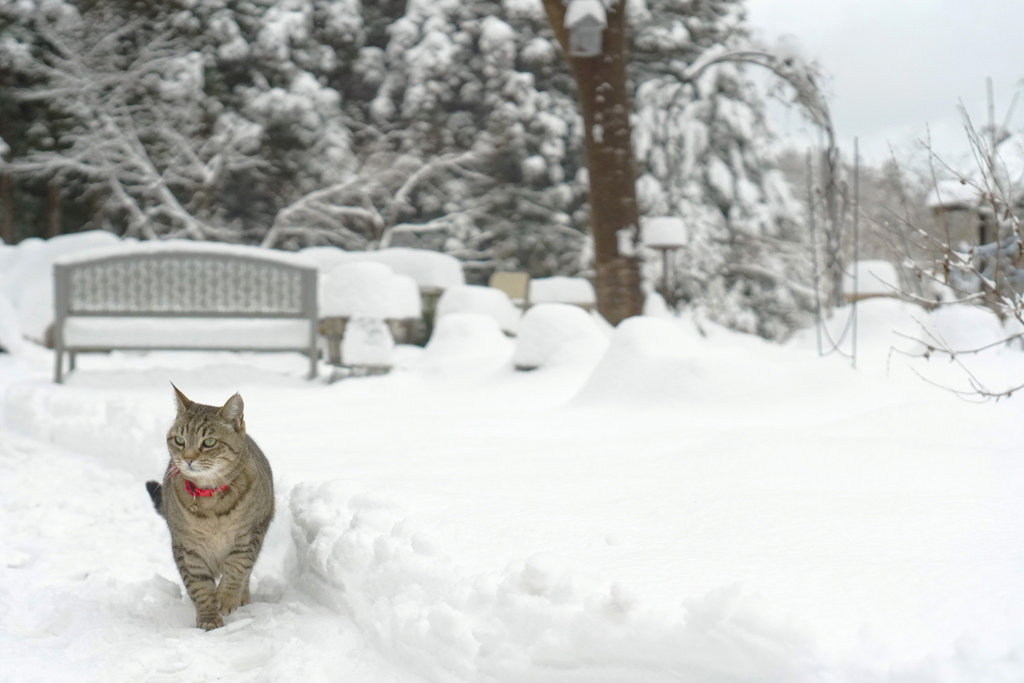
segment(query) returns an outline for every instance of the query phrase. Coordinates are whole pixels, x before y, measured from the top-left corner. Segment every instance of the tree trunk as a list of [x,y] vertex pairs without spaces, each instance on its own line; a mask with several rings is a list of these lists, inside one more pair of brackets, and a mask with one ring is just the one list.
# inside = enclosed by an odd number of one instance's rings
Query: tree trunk
[[0,209],[2,209],[2,215],[0,215],[0,242],[12,245],[15,243],[14,227],[14,209],[12,183],[12,179],[10,174],[0,174]]
[[61,197],[60,186],[56,177],[47,182],[46,203],[46,221],[44,235],[47,239],[55,237],[61,234],[61,208],[60,203]]
[[643,298],[641,289],[638,251],[639,235],[639,214],[636,196],[634,158],[629,117],[632,110],[627,84],[628,45],[626,31],[625,2],[620,0],[607,10],[607,25],[603,37],[602,54],[595,57],[568,57],[568,33],[564,26],[565,7],[561,0],[543,0],[549,20],[564,51],[577,85],[579,106],[584,123],[584,148],[590,183],[590,226],[593,239],[596,277],[595,285],[598,310],[612,325],[642,312]]

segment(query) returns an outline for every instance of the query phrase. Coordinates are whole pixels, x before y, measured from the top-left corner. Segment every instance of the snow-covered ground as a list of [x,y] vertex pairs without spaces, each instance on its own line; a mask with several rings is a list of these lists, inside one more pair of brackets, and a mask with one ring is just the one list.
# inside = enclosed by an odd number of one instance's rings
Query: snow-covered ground
[[[385,376],[308,382],[303,356],[152,352],[83,356],[63,387],[51,383],[52,355],[32,343],[0,356],[0,681],[251,681],[632,683],[699,682],[1024,681],[1024,477],[1020,398],[980,405],[962,400],[924,380],[962,385],[966,376],[956,364],[911,359],[890,350],[915,346],[898,332],[917,335],[919,322],[957,345],[993,339],[1000,331],[984,314],[964,308],[932,313],[889,300],[870,300],[858,307],[858,370],[838,356],[818,358],[812,330],[781,347],[691,320],[633,318],[609,333],[605,349],[583,322],[523,322],[523,342],[541,367],[526,373],[513,369],[518,346],[487,316],[461,312],[443,318],[427,348],[397,347],[395,370]],[[246,400],[247,426],[274,465],[280,510],[254,574],[254,603],[228,617],[226,627],[207,633],[194,628],[193,611],[173,565],[166,528],[150,504],[142,482],[163,472],[164,436],[174,411],[170,380],[196,401],[221,403],[237,389]],[[1007,383],[1024,379],[1021,351],[1002,349],[971,360],[978,378]],[[541,354],[546,338],[578,351]]]

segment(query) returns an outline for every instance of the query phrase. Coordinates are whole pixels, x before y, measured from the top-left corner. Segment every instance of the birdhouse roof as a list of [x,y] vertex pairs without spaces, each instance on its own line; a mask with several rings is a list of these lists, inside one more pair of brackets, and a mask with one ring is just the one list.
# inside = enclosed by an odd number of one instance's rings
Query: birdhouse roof
[[668,216],[660,217],[643,217],[642,222],[642,231],[643,243],[647,246],[653,248],[669,248],[685,246],[687,242],[687,230],[682,218]]
[[606,10],[601,0],[570,0],[565,13],[564,24],[566,28],[571,29],[589,25],[603,27],[607,25]]

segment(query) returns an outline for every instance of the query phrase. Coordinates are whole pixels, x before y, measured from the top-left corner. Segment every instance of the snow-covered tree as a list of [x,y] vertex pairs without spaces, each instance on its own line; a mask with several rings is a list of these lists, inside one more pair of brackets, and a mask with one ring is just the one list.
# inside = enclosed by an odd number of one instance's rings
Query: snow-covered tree
[[[0,135],[11,149],[0,161],[0,179],[13,178],[16,192],[45,194],[56,187],[63,202],[95,225],[149,237],[186,236],[289,248],[328,243],[355,250],[411,243],[458,255],[477,282],[496,269],[523,269],[535,276],[594,274],[596,243],[587,235],[593,212],[584,150],[606,127],[585,126],[577,104],[577,90],[541,0],[336,0],[327,4],[304,0],[177,0],[162,4],[73,0],[0,0]],[[803,227],[784,183],[773,171],[762,99],[742,65],[754,62],[799,83],[799,64],[751,48],[739,0],[630,0],[623,35],[629,39],[629,85],[641,214],[682,216],[693,238],[676,263],[689,277],[678,279],[681,299],[727,324],[779,338],[800,322],[807,305]],[[814,88],[794,87],[799,102],[812,106]],[[659,273],[651,265],[643,275],[649,280]]]
[[[10,67],[9,99],[27,110],[34,128],[44,128],[52,142],[31,145],[9,160],[2,170],[19,175],[57,178],[62,185],[78,180],[97,206],[103,222],[120,226],[127,234],[241,241],[261,236],[274,213],[290,200],[347,173],[348,133],[341,121],[337,91],[322,87],[314,76],[279,60],[290,28],[301,34],[301,28],[284,20],[261,26],[251,47],[231,17],[183,9],[101,3],[5,3],[0,58]],[[231,68],[239,60],[250,60],[255,52],[265,60]],[[243,68],[249,80],[233,80]]]
[[678,273],[673,297],[697,307],[719,322],[771,338],[780,338],[806,322],[814,300],[808,233],[803,214],[775,160],[763,97],[748,71],[754,65],[769,69],[789,90],[797,104],[815,121],[828,127],[828,113],[815,84],[813,71],[794,55],[753,45],[745,28],[743,4],[734,0],[650,0],[633,18],[636,33],[633,54],[638,83],[636,102],[638,122],[634,144],[640,165],[638,184],[641,207],[645,214],[682,216],[688,229],[689,241],[675,256]]

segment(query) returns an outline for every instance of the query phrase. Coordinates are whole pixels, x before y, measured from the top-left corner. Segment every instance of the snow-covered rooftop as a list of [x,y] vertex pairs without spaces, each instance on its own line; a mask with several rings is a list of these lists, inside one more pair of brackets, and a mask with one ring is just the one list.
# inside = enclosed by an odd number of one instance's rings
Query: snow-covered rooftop
[[949,210],[977,208],[982,200],[982,192],[972,184],[958,180],[941,180],[929,192],[925,200],[928,208],[933,209],[943,208]]

